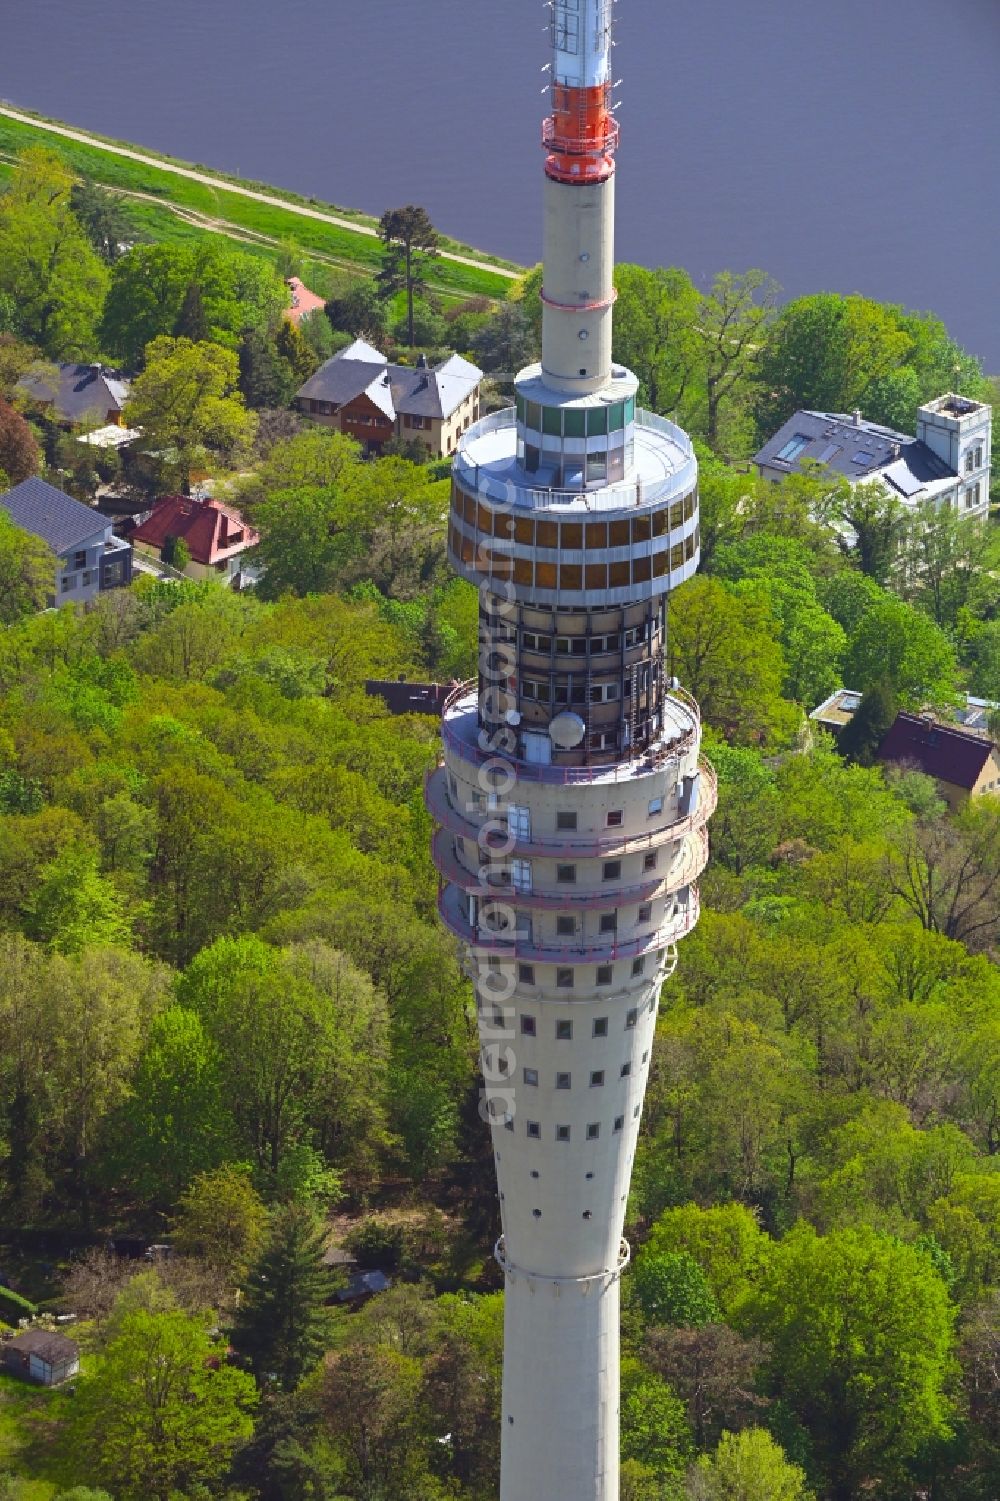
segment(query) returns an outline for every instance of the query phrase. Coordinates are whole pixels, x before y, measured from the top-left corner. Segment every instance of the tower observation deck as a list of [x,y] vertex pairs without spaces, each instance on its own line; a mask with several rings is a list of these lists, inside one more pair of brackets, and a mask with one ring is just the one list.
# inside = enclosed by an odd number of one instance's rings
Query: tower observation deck
[[708,859],[706,824],[715,806],[715,774],[702,758],[699,708],[665,670],[668,593],[695,572],[699,558],[697,467],[690,440],[677,426],[637,408],[637,379],[612,359],[616,123],[610,69],[612,0],[553,0],[552,116],[545,122],[545,253],[542,360],[517,376],[515,407],[477,423],[465,434],[454,463],[449,533],[449,560],[480,594],[479,680],[456,689],[444,710],[442,763],[427,781],[442,920],[459,941],[476,990],[484,1080],[483,1113],[492,1133],[504,1229],[496,1254],[506,1276],[501,1501],[617,1501],[619,1490],[619,1280],[628,1259],[624,1219],[661,989],[676,964],[676,945],[699,918],[698,878]]

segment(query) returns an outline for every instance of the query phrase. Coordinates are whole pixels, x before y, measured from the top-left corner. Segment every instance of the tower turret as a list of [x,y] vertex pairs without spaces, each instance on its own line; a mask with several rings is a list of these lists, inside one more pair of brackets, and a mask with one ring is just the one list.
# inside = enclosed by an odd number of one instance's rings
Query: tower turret
[[506,1288],[501,1501],[618,1501],[619,1281],[630,1252],[622,1237],[626,1204],[662,984],[676,964],[676,943],[698,920],[698,878],[708,858],[706,823],[715,805],[715,775],[701,757],[701,719],[695,702],[666,676],[666,598],[699,563],[697,466],[689,438],[674,424],[636,408],[637,378],[612,360],[614,155],[619,132],[611,110],[611,0],[553,0],[553,113],[546,122],[543,360],[517,376],[515,407],[480,421],[462,439],[453,470],[448,557],[480,593],[480,675],[455,691],[443,714],[444,762],[428,780],[441,918],[459,940],[476,989],[484,1076],[483,1112],[493,1134],[504,1233],[497,1249]]

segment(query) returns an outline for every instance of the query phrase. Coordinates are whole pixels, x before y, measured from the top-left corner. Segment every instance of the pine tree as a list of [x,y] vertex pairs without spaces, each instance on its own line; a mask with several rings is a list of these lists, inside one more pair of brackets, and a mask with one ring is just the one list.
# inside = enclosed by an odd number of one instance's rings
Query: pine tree
[[846,758],[860,765],[869,766],[873,764],[880,744],[895,720],[897,713],[895,693],[889,680],[883,677],[875,682],[864,695],[856,712],[839,736],[839,749]]
[[415,342],[414,298],[426,290],[425,273],[428,260],[438,255],[439,237],[425,209],[412,204],[400,209],[387,211],[380,220],[378,231],[385,247],[382,268],[376,278],[383,296],[388,298],[403,290],[406,294],[408,343],[412,348]]
[[323,1262],[324,1243],[321,1229],[313,1212],[306,1205],[291,1203],[276,1211],[265,1250],[251,1270],[243,1286],[240,1307],[231,1337],[234,1348],[252,1364],[258,1380],[288,1390],[293,1389],[323,1353],[327,1323],[324,1307],[331,1290],[330,1276]]
[[173,336],[180,338],[186,338],[196,343],[205,341],[208,336],[208,320],[206,315],[201,287],[197,281],[193,281],[189,284],[177,317]]

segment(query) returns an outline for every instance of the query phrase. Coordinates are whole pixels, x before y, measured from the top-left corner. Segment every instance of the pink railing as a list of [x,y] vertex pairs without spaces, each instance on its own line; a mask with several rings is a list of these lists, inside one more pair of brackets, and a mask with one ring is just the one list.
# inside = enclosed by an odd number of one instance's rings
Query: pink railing
[[577,964],[607,964],[616,960],[641,956],[655,950],[669,947],[692,930],[700,914],[700,894],[696,884],[691,886],[688,904],[678,910],[671,920],[656,930],[621,943],[611,942],[605,945],[562,946],[538,944],[527,934],[502,932],[495,933],[480,926],[474,929],[469,921],[457,888],[445,885],[439,892],[437,905],[440,917],[451,933],[464,944],[486,953],[505,954],[513,960],[528,960],[568,967]]
[[[525,838],[497,833],[486,838],[484,844],[487,852],[502,852],[504,857],[515,855],[531,858],[582,858],[613,857],[656,850],[705,825],[715,810],[718,798],[717,776],[711,764],[703,758],[698,764],[701,777],[698,805],[692,814],[673,822],[661,825],[638,836],[624,837],[620,834],[586,840],[558,837]],[[435,821],[452,833],[468,839],[479,840],[481,826],[453,808],[448,794],[445,767],[442,763],[425,773],[425,803]],[[502,820],[502,812],[483,816],[483,823]]]

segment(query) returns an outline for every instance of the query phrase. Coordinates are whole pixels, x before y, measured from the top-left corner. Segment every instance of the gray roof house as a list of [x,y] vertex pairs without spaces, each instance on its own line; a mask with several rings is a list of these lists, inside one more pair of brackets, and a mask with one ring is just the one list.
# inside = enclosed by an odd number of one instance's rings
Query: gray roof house
[[82,504],[38,478],[30,478],[0,496],[0,505],[19,528],[43,539],[56,555],[58,566],[54,593],[49,604],[85,603],[104,591],[128,585],[132,577],[132,547],[113,535],[112,522],[90,507]]
[[761,476],[774,481],[801,471],[808,461],[824,465],[853,484],[877,479],[908,508],[927,502],[950,505],[964,517],[984,518],[988,514],[992,431],[992,410],[989,404],[949,393],[917,409],[916,437],[865,420],[859,411],[849,415],[807,410],[797,411],[753,458]]
[[75,1376],[79,1370],[79,1350],[76,1342],[60,1334],[40,1329],[32,1329],[16,1336],[2,1346],[3,1365],[14,1375],[40,1385],[54,1386]]
[[295,395],[296,407],[315,421],[335,428],[360,441],[368,452],[377,452],[394,438],[422,445],[431,457],[444,457],[453,452],[461,435],[479,417],[482,371],[456,354],[432,367],[422,355],[415,366],[392,365],[376,348],[359,338],[320,367]]
[[90,419],[99,419],[98,426],[120,425],[123,411],[130,391],[130,383],[115,372],[107,370],[100,364],[60,364],[27,372],[18,383],[16,390],[38,406],[52,406],[61,420],[75,425]]

